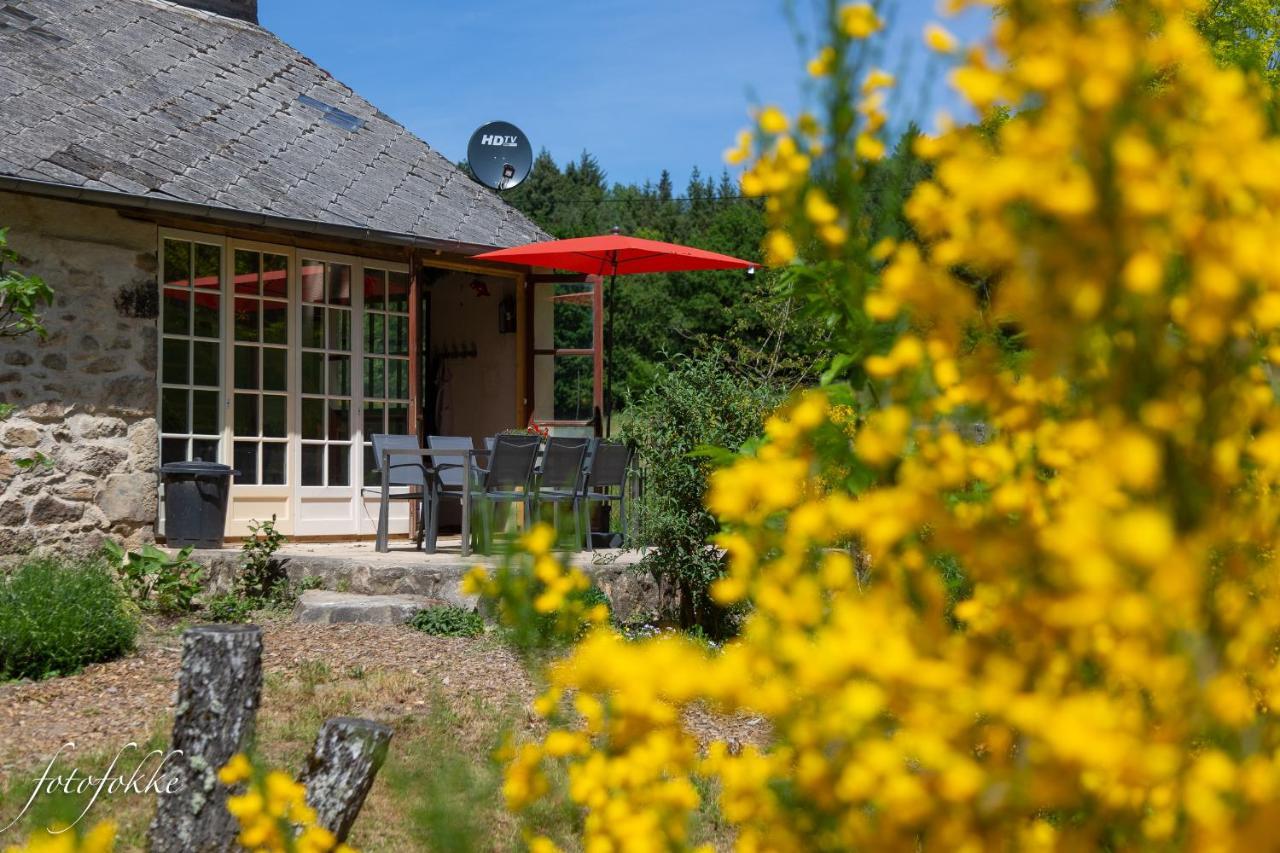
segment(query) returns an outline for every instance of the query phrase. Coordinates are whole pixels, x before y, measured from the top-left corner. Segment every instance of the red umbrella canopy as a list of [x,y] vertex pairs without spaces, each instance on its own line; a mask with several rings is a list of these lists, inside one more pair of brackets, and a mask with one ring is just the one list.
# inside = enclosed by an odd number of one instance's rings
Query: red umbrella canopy
[[594,275],[616,275],[725,269],[748,269],[756,265],[752,262],[687,246],[615,234],[535,243],[475,255],[474,259],[497,261],[521,265],[554,268]]

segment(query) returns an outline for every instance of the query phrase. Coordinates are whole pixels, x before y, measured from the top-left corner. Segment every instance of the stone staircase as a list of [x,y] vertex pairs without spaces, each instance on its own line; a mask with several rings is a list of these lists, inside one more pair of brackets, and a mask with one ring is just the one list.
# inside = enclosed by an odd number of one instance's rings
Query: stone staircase
[[293,612],[294,621],[306,624],[324,624],[357,623],[387,625],[405,624],[423,609],[446,604],[438,599],[412,595],[375,595],[339,592],[324,590],[309,590],[302,593]]

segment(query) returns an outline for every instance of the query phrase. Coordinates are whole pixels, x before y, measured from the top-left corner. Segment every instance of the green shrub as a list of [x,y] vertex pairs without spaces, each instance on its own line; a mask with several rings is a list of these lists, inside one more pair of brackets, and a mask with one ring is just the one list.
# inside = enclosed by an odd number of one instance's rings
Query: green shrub
[[138,627],[135,612],[102,560],[76,565],[45,558],[27,560],[7,576],[0,576],[0,680],[19,678],[41,678],[72,673],[91,663],[114,659],[133,649]]
[[589,588],[578,594],[581,600],[589,607],[593,607],[602,603],[612,616],[612,604],[610,598],[598,585],[593,582]]
[[323,588],[323,579],[315,575],[307,575],[295,582],[290,581],[286,578],[284,582],[277,584],[272,595],[266,605],[276,610],[287,610],[292,609],[303,592],[310,590]]
[[255,610],[260,608],[260,602],[255,600],[242,598],[235,594],[224,594],[212,598],[207,602],[205,614],[210,621],[221,623],[242,623],[247,621],[249,617]]
[[723,558],[709,540],[718,532],[718,521],[704,508],[708,477],[716,462],[715,448],[736,450],[762,434],[764,418],[781,402],[784,392],[764,382],[737,375],[721,356],[714,353],[703,358],[676,358],[664,378],[630,407],[622,436],[635,446],[644,474],[644,493],[633,509],[638,541],[655,549],[640,563],[643,568],[676,581],[680,591],[680,624],[686,629],[698,624],[714,639],[731,632],[727,613],[715,606],[707,594],[710,585],[723,571]]
[[436,606],[419,611],[410,622],[411,626],[430,635],[457,637],[475,637],[484,632],[483,618],[477,613],[455,606]]
[[237,592],[246,599],[267,600],[287,595],[288,579],[282,562],[275,559],[275,553],[288,539],[275,529],[276,515],[269,520],[249,523],[250,537],[242,544],[243,563],[237,583]]
[[115,542],[108,540],[103,547],[104,553],[126,594],[141,608],[167,614],[186,613],[192,609],[195,596],[201,591],[205,574],[205,569],[190,559],[192,547],[186,547],[173,556],[151,544],[147,544],[139,551],[127,552]]

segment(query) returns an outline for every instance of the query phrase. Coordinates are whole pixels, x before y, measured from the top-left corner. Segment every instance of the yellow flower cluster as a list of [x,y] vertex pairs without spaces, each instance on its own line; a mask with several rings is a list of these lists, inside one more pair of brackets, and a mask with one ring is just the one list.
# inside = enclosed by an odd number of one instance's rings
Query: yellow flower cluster
[[[708,503],[725,521],[729,572],[713,591],[719,601],[754,605],[740,638],[718,654],[672,637],[631,643],[598,629],[550,671],[551,691],[537,705],[552,725],[510,765],[508,799],[517,810],[538,799],[546,762],[566,763],[588,850],[686,849],[699,777],[713,780],[739,850],[1268,849],[1280,827],[1280,664],[1280,579],[1273,546],[1280,531],[1280,416],[1270,361],[1280,360],[1280,270],[1266,248],[1280,243],[1280,144],[1239,71],[1217,67],[1190,21],[1198,0],[1139,0],[1111,5],[1079,0],[999,1],[991,44],[966,52],[951,81],[987,119],[982,128],[952,128],[918,145],[935,166],[906,206],[917,240],[877,245],[866,256],[883,267],[865,291],[866,316],[901,332],[863,362],[878,403],[848,440],[848,412],[832,410],[832,394],[812,391],[768,421],[766,444],[714,478]],[[757,152],[743,187],[766,196],[776,222],[859,222],[842,194],[800,170],[801,147],[781,138]],[[699,750],[680,721],[693,705],[765,718],[773,733],[767,748]],[[836,19],[823,75],[840,76],[851,32]],[[800,250],[791,228],[768,237],[775,260]],[[844,543],[856,539],[873,567],[865,583]],[[932,32],[932,47],[955,52],[954,40]],[[951,586],[943,566],[957,567],[966,589]]]
[[54,827],[51,831],[40,831],[30,837],[24,846],[12,845],[5,847],[5,853],[111,853],[115,845],[116,825],[109,820],[96,825],[89,831],[80,836],[75,829]]
[[227,809],[238,821],[240,828],[238,843],[246,850],[255,853],[357,853],[354,849],[338,842],[332,832],[317,824],[317,814],[306,802],[306,791],[303,785],[281,770],[260,773],[244,754],[236,754],[218,773],[219,782],[230,787],[247,783],[244,792],[227,797]]
[[[842,198],[834,198],[808,180],[815,164],[834,154],[837,167],[849,170],[882,159],[887,151],[881,135],[887,121],[885,94],[896,82],[891,74],[874,68],[861,83],[855,121],[839,122],[839,132],[829,131],[810,113],[802,113],[793,122],[776,106],[767,106],[756,114],[756,129],[741,131],[736,146],[725,154],[733,165],[755,159],[740,178],[744,195],[764,198],[769,230],[763,246],[767,264],[782,267],[795,261],[810,240],[823,247],[829,256],[838,256],[848,244],[852,220]],[[817,78],[842,77],[847,71],[851,49],[884,28],[875,8],[863,1],[832,7],[832,39],[808,64],[809,73]],[[802,209],[804,216],[792,215]]]
[[[477,565],[464,576],[461,587],[463,594],[480,596],[494,605],[499,622],[508,628],[533,633],[549,630],[560,639],[573,640],[588,626],[606,623],[610,614],[604,603],[591,603],[582,596],[591,586],[590,579],[580,569],[563,567],[550,552],[555,542],[555,531],[549,524],[540,523],[533,526],[519,541],[519,554],[513,555],[492,574],[485,566]],[[536,623],[544,617],[551,621],[544,626]]]

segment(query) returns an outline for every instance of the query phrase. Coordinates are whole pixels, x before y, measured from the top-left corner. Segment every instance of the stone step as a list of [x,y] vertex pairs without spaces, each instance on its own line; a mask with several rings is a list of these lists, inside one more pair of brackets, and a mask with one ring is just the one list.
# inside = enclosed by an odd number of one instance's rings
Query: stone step
[[[365,596],[396,598],[424,598],[434,604],[450,604],[470,609],[476,606],[476,597],[461,594],[461,580],[475,565],[497,566],[501,559],[474,555],[464,558],[455,551],[428,555],[399,544],[388,553],[377,553],[370,542],[352,543],[306,543],[285,545],[275,557],[295,584],[318,583],[320,588]],[[624,620],[656,612],[665,613],[679,606],[675,584],[658,582],[650,572],[636,570],[647,551],[602,551],[571,554],[564,559],[587,574],[610,597],[615,617]],[[191,558],[208,569],[208,594],[232,593],[245,558],[237,547],[193,551]]]
[[397,594],[393,595],[372,595],[324,590],[309,590],[302,593],[293,613],[294,622],[315,624],[357,623],[391,625],[408,623],[420,610],[444,604],[441,600],[425,596]]

